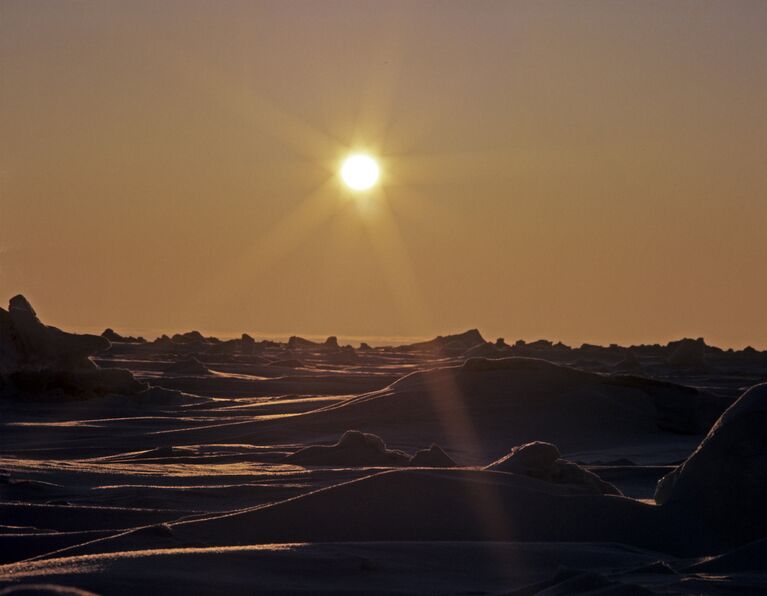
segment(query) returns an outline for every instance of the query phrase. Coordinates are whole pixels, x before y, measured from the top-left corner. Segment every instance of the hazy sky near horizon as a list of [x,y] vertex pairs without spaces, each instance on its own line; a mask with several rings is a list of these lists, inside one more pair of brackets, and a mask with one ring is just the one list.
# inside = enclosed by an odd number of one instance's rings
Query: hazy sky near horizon
[[[0,0],[0,301],[24,292],[45,321],[70,329],[154,332],[193,328],[223,334],[250,331],[350,336],[428,336],[477,327],[488,337],[636,343],[699,335],[721,346],[767,345],[767,1],[398,2],[394,1],[152,2]],[[341,187],[335,172],[344,154],[362,148],[381,158],[382,185],[362,202]]]

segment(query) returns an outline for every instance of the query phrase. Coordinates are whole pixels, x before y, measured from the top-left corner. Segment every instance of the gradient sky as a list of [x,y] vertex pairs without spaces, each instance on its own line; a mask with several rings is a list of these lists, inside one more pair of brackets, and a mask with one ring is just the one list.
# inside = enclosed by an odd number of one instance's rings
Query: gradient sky
[[[724,346],[767,345],[767,1],[396,2],[392,1],[150,2],[0,0],[0,301],[24,292],[45,321],[70,329],[148,333],[197,328],[205,332],[361,336],[429,336],[477,326],[488,337],[560,339],[568,343],[655,342],[691,335]],[[366,149],[382,158],[383,182],[378,191],[361,202],[340,186],[335,172],[345,152]]]

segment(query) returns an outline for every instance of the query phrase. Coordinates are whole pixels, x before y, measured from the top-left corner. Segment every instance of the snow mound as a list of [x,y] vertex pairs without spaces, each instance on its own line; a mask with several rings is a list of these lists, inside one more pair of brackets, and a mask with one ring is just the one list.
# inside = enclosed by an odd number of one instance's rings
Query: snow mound
[[410,457],[402,451],[387,449],[383,440],[376,435],[353,430],[349,430],[344,433],[337,443],[330,445],[314,445],[299,450],[286,458],[287,462],[303,465],[331,465],[354,466],[403,466],[409,463]]
[[457,466],[455,462],[436,444],[432,444],[430,448],[418,451],[413,457],[402,451],[387,448],[385,442],[377,435],[348,429],[341,437],[338,442],[332,445],[315,445],[303,448],[288,456],[285,460],[291,463],[302,465],[335,466],[371,466],[402,467],[407,466],[440,468]]
[[592,472],[573,462],[561,459],[560,451],[554,444],[540,441],[536,441],[513,448],[510,453],[487,466],[486,470],[497,471],[524,475],[554,483],[575,486],[590,494],[621,495],[620,491],[613,485],[604,481]]

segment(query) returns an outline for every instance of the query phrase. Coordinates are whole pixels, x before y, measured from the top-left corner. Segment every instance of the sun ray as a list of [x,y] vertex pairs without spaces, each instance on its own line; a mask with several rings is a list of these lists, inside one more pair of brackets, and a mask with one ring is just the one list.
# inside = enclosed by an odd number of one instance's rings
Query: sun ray
[[[386,278],[394,301],[399,307],[401,315],[408,326],[418,324],[430,327],[432,323],[430,310],[421,295],[415,272],[387,200],[386,192],[383,187],[378,194],[369,201],[359,205],[366,232]],[[440,382],[435,382],[431,372],[426,377],[426,390],[435,405],[435,409],[446,434],[462,441],[468,451],[477,453],[481,444],[467,408],[464,395],[449,368],[440,375]],[[475,502],[475,510],[478,522],[490,536],[497,528],[508,524],[500,499],[491,486],[485,491],[468,495],[469,499]]]
[[275,223],[264,233],[256,237],[253,243],[238,255],[231,258],[220,267],[215,278],[210,279],[194,298],[190,298],[191,303],[183,306],[193,312],[203,305],[214,299],[221,284],[225,280],[232,296],[239,296],[246,292],[248,296],[242,296],[243,301],[249,299],[256,286],[255,280],[269,268],[273,266],[282,258],[301,244],[312,231],[325,224],[340,208],[335,191],[335,179],[329,176],[316,190],[308,194],[296,208],[290,210],[282,219]]
[[391,296],[406,326],[411,327],[430,322],[429,310],[425,305],[412,264],[386,199],[386,191],[382,188],[375,196],[367,197],[361,201],[357,205],[369,243],[374,252],[390,291]]
[[393,121],[392,115],[396,99],[396,94],[405,58],[405,47],[403,40],[410,26],[406,13],[390,14],[389,18],[383,20],[380,35],[371,57],[371,63],[377,66],[374,76],[369,77],[361,99],[357,117],[355,135],[351,142],[373,142],[378,144],[370,149],[377,152],[385,149]]

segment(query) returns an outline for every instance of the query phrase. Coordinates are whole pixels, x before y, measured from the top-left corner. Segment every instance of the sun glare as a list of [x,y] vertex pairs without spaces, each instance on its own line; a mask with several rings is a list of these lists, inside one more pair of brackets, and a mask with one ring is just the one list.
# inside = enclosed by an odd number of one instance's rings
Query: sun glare
[[358,191],[368,190],[376,184],[380,175],[380,170],[378,164],[371,156],[363,154],[357,154],[347,157],[344,161],[340,171],[341,177],[345,184],[353,190]]

